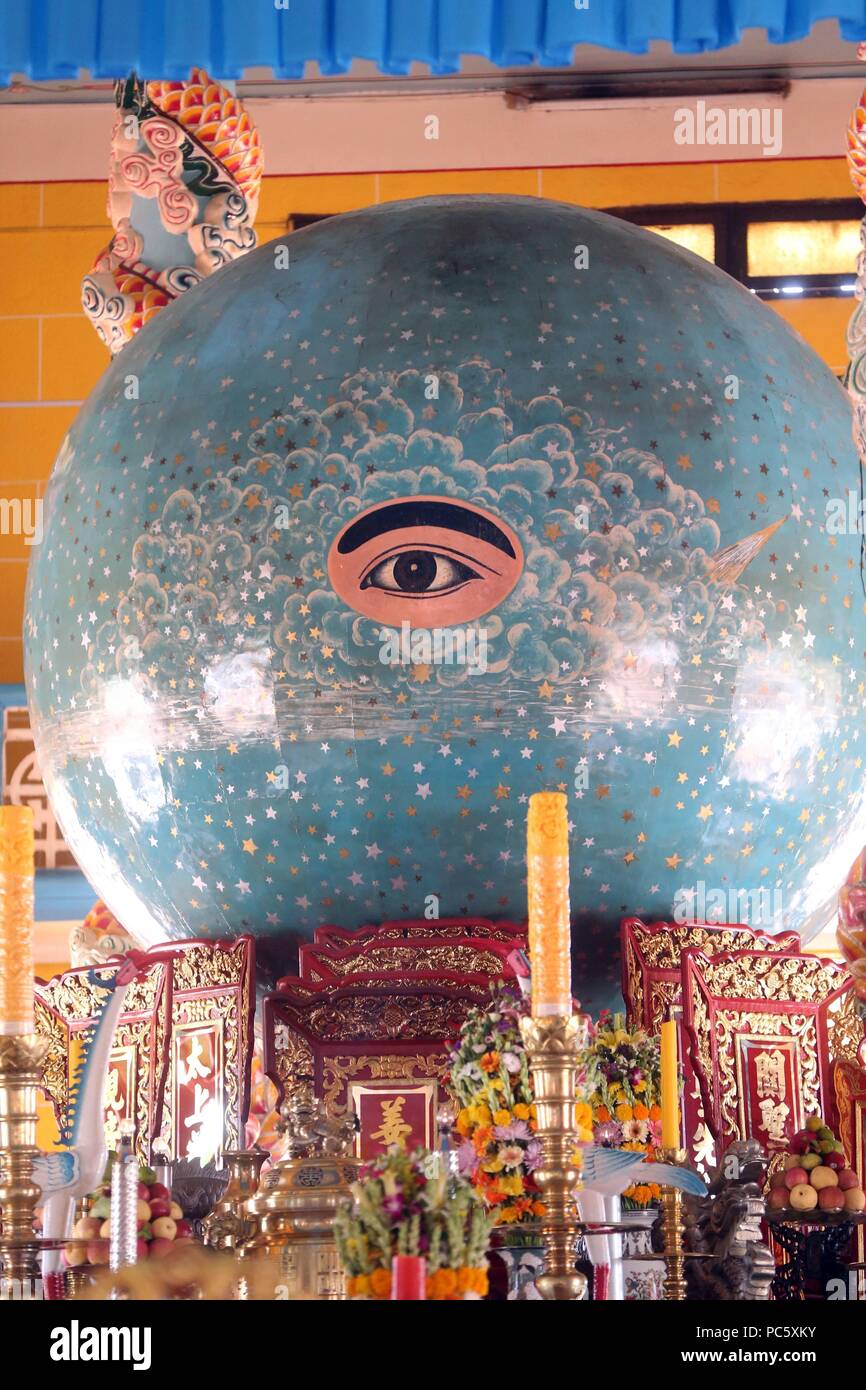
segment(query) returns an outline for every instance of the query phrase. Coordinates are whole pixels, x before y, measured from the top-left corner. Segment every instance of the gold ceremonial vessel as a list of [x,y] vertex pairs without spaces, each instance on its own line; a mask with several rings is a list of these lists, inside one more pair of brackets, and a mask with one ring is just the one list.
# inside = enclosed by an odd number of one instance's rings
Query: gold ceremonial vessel
[[[354,1119],[332,1120],[326,1116],[323,1105],[314,1095],[311,1081],[304,1079],[293,1091],[281,1109],[287,1139],[286,1156],[266,1173],[256,1194],[244,1204],[254,1233],[241,1247],[242,1260],[269,1260],[280,1298],[287,1299],[310,1296],[324,1300],[340,1300],[346,1298],[345,1275],[338,1258],[333,1232],[334,1219],[340,1207],[351,1201],[351,1187],[358,1177],[359,1161],[352,1153],[356,1132]],[[243,1280],[240,1295],[244,1298]]]
[[225,1150],[223,1154],[229,1169],[229,1181],[222,1196],[214,1208],[201,1222],[203,1245],[216,1249],[229,1250],[239,1248],[256,1233],[256,1223],[246,1209],[246,1205],[258,1190],[261,1168],[268,1156],[265,1150],[253,1148],[252,1150]]

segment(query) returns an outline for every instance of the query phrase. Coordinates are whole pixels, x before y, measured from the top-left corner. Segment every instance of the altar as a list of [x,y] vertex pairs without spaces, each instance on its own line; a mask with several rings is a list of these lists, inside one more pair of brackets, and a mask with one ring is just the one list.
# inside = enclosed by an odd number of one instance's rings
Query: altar
[[3,414],[46,455],[43,478],[7,478],[0,508],[11,617],[0,694],[0,1303],[50,1304],[75,1359],[81,1305],[125,1304],[304,1303],[573,1301],[629,1323],[638,1305],[714,1305],[705,1335],[727,1340],[747,1321],[866,1299],[866,778],[862,465],[866,454],[866,104],[863,0],[804,5],[782,25],[770,3],[708,0],[644,24],[628,5],[260,5],[246,31],[231,0],[165,34],[145,5],[121,31],[85,0],[13,24],[0,0],[0,119],[8,122],[0,231],[21,267],[0,324],[13,347]]

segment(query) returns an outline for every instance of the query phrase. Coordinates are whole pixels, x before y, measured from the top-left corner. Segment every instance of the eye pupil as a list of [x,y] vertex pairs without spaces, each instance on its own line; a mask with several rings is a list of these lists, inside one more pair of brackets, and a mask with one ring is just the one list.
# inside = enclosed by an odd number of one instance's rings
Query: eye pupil
[[395,582],[401,591],[415,593],[427,591],[436,576],[437,562],[435,555],[424,551],[404,552],[395,562],[393,570]]

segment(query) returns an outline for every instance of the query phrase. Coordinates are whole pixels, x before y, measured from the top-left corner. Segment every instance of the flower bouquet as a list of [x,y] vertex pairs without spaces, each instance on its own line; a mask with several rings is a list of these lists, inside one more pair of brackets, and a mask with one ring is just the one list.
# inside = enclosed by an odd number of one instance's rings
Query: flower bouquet
[[[505,989],[500,989],[486,1006],[475,1008],[468,1014],[450,1058],[449,1089],[459,1109],[454,1127],[462,1142],[457,1151],[458,1172],[468,1177],[490,1210],[494,1226],[516,1227],[536,1222],[545,1212],[533,1174],[541,1159],[532,1082],[518,1020],[528,1012],[528,1003]],[[581,1137],[589,1141],[589,1106],[577,1105]]]
[[[661,1141],[660,1076],[660,1042],[639,1029],[629,1032],[624,1026],[624,1016],[605,1012],[600,1017],[585,1057],[586,1092],[592,1112],[592,1133],[595,1144],[645,1153],[651,1162]],[[656,1183],[634,1184],[623,1193],[622,1202],[625,1210],[642,1210],[656,1202],[660,1194]]]
[[441,1156],[422,1149],[410,1154],[396,1147],[375,1158],[361,1170],[359,1180],[351,1186],[355,1205],[339,1212],[334,1225],[338,1255],[347,1274],[347,1290],[350,1298],[389,1299],[391,1292],[391,1268],[394,1255],[422,1255],[426,1262],[426,1297],[432,1301],[480,1299],[486,1294],[488,1285],[486,1258],[491,1222],[469,1182],[437,1170],[441,1165]]

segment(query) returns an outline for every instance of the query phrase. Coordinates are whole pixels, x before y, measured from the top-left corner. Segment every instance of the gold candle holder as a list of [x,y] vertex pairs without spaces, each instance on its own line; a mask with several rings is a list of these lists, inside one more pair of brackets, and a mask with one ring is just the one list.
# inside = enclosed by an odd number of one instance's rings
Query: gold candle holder
[[[664,1243],[663,1256],[665,1265],[664,1290],[664,1300],[685,1301],[687,1296],[684,1241],[685,1226],[683,1210],[683,1194],[681,1189],[665,1185],[661,1189],[660,1201],[661,1217],[661,1229]],[[688,1158],[687,1150],[678,1148],[660,1148],[657,1152],[658,1162],[684,1166]]]
[[580,1176],[575,1153],[579,1146],[575,1115],[575,1105],[580,1053],[585,1041],[585,1021],[580,1014],[522,1018],[520,1024],[533,1081],[537,1118],[537,1137],[541,1146],[542,1162],[533,1175],[542,1194],[545,1210],[540,1226],[545,1252],[544,1272],[535,1282],[543,1298],[550,1300],[579,1300],[584,1296],[587,1280],[575,1267],[575,1248],[579,1225],[575,1198]]
[[229,1181],[223,1195],[209,1215],[201,1222],[204,1245],[217,1249],[230,1250],[239,1248],[257,1232],[257,1223],[246,1210],[246,1204],[258,1191],[261,1168],[268,1156],[264,1149],[224,1150],[223,1156],[229,1166]]
[[0,1034],[0,1211],[2,1215],[2,1233],[0,1237],[0,1299],[22,1298],[34,1293],[40,1279],[40,1243],[33,1230],[34,1211],[42,1191],[33,1178],[33,1163],[39,1152],[36,1142],[37,1116],[37,1089],[42,1079],[42,1064],[48,1048],[48,1040],[33,1033]]

